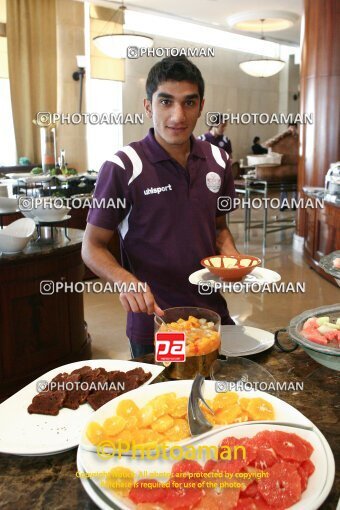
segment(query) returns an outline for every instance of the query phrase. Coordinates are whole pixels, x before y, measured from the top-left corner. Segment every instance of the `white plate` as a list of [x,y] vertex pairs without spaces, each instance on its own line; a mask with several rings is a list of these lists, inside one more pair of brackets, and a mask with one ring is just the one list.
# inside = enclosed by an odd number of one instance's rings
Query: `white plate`
[[[242,284],[250,284],[254,283],[263,284],[270,284],[278,282],[281,280],[280,274],[271,270],[261,267],[256,267],[247,275],[243,278],[241,282],[226,282],[216,275],[213,274],[206,268],[199,270],[193,273],[189,276],[189,282],[195,285],[199,285],[201,283],[210,283],[213,287],[216,283],[221,284],[229,284],[231,288],[234,283],[238,292]],[[216,290],[220,290],[220,285],[216,287]]]
[[16,181],[20,179],[20,180],[29,177],[31,174],[28,172],[24,172],[26,173],[8,173],[6,174],[8,178],[12,179]]
[[[219,431],[204,440],[204,446],[217,446],[223,438],[229,436],[240,437],[251,437],[264,430],[278,430],[297,434],[311,443],[314,448],[311,459],[315,466],[315,471],[308,481],[307,489],[303,492],[301,500],[289,508],[293,510],[317,510],[328,495],[332,487],[335,474],[335,466],[333,454],[325,438],[315,426],[312,430],[307,430],[273,424],[242,423],[230,430]],[[84,470],[88,473],[108,471],[116,466],[129,468],[136,473],[143,473],[142,477],[136,475],[136,480],[140,478],[148,478],[147,471],[170,472],[174,462],[162,458],[155,460],[134,459],[130,457],[103,459],[93,452],[86,451],[79,447],[78,459]],[[130,499],[119,497],[112,491],[100,486],[100,479],[94,477],[91,482],[111,501],[122,510],[137,509]],[[196,445],[202,445],[202,440],[196,438]],[[168,477],[156,479],[164,482]],[[204,459],[199,459],[200,464],[204,464]],[[109,508],[100,506],[100,508]]]
[[99,173],[99,172],[95,173],[86,173],[82,176],[85,177],[89,180],[91,180],[96,181],[98,177]]
[[73,180],[77,180],[84,176],[84,174],[79,174],[75,175],[72,175],[68,176],[62,175],[56,175],[55,177],[61,182],[69,182]]
[[[137,403],[138,407],[142,407],[154,397],[170,392],[174,392],[180,397],[184,396],[189,397],[193,381],[191,380],[184,380],[180,381],[171,381],[154,384],[150,386],[136,389],[129,392],[129,396],[121,395],[103,406],[91,415],[84,427],[81,438],[79,443],[82,448],[92,452],[96,452],[96,446],[91,443],[86,435],[86,431],[88,423],[94,421],[102,423],[108,418],[113,416],[116,412],[117,407],[120,401],[128,398]],[[252,391],[243,391],[237,392],[240,397],[245,397],[250,398],[261,397],[266,399],[273,405],[275,412],[275,421],[298,423],[302,425],[311,425],[310,421],[294,408],[280,399],[268,393],[256,390]],[[215,386],[216,381],[205,380],[203,388],[203,394],[207,400],[216,397]],[[188,445],[196,441],[197,437],[191,437],[184,440],[176,442],[176,445],[183,446]],[[215,430],[227,427],[224,425],[215,428],[199,436],[201,440],[213,434]],[[228,427],[236,426],[233,424]],[[126,455],[130,455],[129,451]]]
[[221,325],[221,346],[220,350],[221,354],[230,357],[244,356],[252,354],[256,354],[271,348],[274,344],[274,334],[270,332],[257,328],[247,326],[225,325]]
[[28,177],[20,179],[21,180],[27,184],[34,183],[47,182],[51,180],[53,176],[49,175],[41,174],[37,175],[33,174],[30,174]]
[[145,384],[147,385],[152,381],[165,369],[161,366],[122,360],[105,359],[100,361],[96,359],[71,363],[54,369],[38,378],[8,399],[0,405],[0,415],[7,418],[0,420],[0,452],[19,455],[28,455],[32,456],[56,454],[76,447],[79,443],[80,435],[84,425],[94,413],[92,407],[87,403],[83,404],[76,410],[62,408],[57,416],[53,416],[34,414],[29,414],[27,410],[33,398],[37,393],[36,386],[37,381],[49,381],[60,372],[70,372],[85,365],[95,368],[102,367],[109,371],[115,370],[126,371],[140,367],[147,372],[151,372],[152,376]]
[[43,182],[47,182],[52,179],[52,176],[48,174],[41,174],[21,173],[13,173],[11,174],[7,174],[10,178],[15,180],[17,181],[19,180],[28,184],[28,183]]
[[[91,478],[79,478],[82,485],[85,491],[92,501],[97,505],[100,510],[119,510],[119,507],[118,507],[108,500],[91,480]],[[80,472],[86,472],[82,465],[80,461],[79,456],[80,449],[78,449],[77,456],[77,470]]]
[[71,215],[67,215],[60,219],[49,220],[43,219],[38,218],[40,217],[35,216],[34,219],[35,223],[37,224],[44,223],[48,224],[53,223],[59,223],[67,220],[71,218]]

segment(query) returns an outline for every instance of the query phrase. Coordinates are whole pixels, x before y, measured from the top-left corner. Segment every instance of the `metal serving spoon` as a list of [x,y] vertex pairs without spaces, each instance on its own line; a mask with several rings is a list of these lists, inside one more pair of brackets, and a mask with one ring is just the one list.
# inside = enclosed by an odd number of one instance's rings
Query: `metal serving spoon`
[[205,433],[213,428],[213,426],[204,416],[199,406],[200,399],[206,407],[214,414],[214,412],[203,398],[201,390],[202,385],[205,379],[201,374],[197,374],[192,385],[188,403],[188,419],[190,431],[192,436],[194,436]]
[[156,319],[157,320],[163,324],[161,325],[164,325],[167,329],[167,325],[165,321],[155,312],[153,312],[154,315]]

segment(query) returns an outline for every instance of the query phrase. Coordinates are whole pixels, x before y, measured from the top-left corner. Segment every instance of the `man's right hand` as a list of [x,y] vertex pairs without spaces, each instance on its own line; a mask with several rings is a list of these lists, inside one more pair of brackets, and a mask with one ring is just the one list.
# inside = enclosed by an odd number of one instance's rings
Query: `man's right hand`
[[[154,313],[158,315],[164,315],[163,311],[156,302],[154,297],[148,285],[146,285],[146,292],[132,292],[134,291],[120,293],[120,301],[122,305],[126,312],[142,313],[140,312],[146,313],[150,315]],[[140,284],[139,280],[132,275],[130,275],[123,280],[119,282],[120,284],[125,283],[127,287],[132,286],[131,284],[134,284],[137,290],[137,284]]]
[[[113,231],[98,227],[87,222],[82,249],[82,256],[85,263],[95,274],[109,282],[116,282],[120,284],[126,284],[127,290],[130,284],[136,285],[141,283],[135,276],[123,268],[109,251],[108,246],[113,236]],[[164,313],[157,303],[148,285],[146,292],[120,292],[120,300],[124,308],[128,312],[142,312],[150,314],[156,313],[159,315],[164,315]]]

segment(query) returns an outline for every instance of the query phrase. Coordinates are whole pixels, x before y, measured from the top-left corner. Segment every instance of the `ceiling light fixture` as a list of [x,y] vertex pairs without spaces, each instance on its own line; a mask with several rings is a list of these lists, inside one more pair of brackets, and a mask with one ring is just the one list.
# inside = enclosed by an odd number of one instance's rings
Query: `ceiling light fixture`
[[123,26],[123,34],[106,34],[97,36],[92,39],[98,49],[108,56],[114,58],[126,58],[128,55],[128,48],[133,48],[134,52],[138,51],[139,48],[148,48],[153,46],[153,38],[137,34],[128,34],[124,33],[125,17],[125,12],[126,8],[123,4],[117,11],[115,11],[110,21],[118,23]]
[[[285,64],[285,62],[279,59],[270,59],[265,58],[261,59],[257,59],[245,61],[240,63],[239,66],[243,72],[252,76],[261,78],[273,76],[282,70]],[[263,25],[265,21],[264,19],[260,19],[262,28],[261,33],[261,39],[265,40],[263,33]]]
[[[236,30],[252,32],[273,32],[287,29],[294,25],[299,20],[299,15],[291,12],[283,11],[264,11],[250,11],[238,13],[227,18],[227,21],[230,27]],[[263,18],[264,23],[260,23]]]

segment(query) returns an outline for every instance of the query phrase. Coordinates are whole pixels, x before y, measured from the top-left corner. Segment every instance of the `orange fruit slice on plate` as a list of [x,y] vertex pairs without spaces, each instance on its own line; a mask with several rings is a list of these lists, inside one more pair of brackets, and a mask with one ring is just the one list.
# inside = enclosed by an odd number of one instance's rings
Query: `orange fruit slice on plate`
[[261,398],[252,398],[249,403],[246,410],[247,412],[253,420],[270,420],[274,419],[275,415],[273,406],[267,401]]

